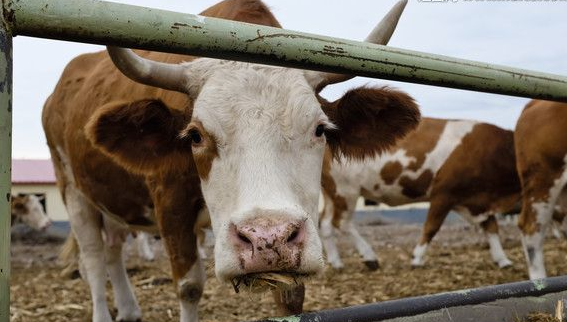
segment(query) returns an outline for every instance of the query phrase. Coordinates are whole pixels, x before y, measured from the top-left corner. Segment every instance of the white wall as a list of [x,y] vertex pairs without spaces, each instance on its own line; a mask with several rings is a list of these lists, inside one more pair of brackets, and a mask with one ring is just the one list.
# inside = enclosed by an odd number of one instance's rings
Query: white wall
[[36,194],[44,194],[46,198],[46,210],[47,214],[52,221],[68,221],[68,216],[65,207],[58,189],[55,184],[28,184],[24,185],[20,184],[12,184],[12,194],[16,194],[20,193],[29,194],[31,193]]

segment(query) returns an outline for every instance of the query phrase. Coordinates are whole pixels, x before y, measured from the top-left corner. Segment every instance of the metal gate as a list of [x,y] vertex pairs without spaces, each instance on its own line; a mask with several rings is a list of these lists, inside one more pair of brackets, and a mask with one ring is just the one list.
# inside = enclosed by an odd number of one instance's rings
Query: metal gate
[[485,92],[567,102],[567,78],[559,76],[378,45],[237,22],[135,6],[92,0],[2,0],[2,10],[0,32],[0,280],[0,322],[7,322],[9,318],[9,286],[10,266],[9,262],[10,224],[9,208],[11,180],[12,46],[12,37],[19,35],[150,50],[193,55],[357,75],[392,80]]

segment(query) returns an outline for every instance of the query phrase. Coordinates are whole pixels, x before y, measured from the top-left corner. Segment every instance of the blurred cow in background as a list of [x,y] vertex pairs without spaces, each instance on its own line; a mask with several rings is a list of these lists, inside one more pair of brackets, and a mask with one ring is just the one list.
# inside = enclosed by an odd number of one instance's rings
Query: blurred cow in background
[[547,274],[544,263],[543,250],[544,236],[553,219],[560,221],[564,219],[567,209],[567,104],[547,101],[535,100],[527,104],[518,120],[515,132],[515,139],[517,162],[517,168],[521,181],[523,202],[518,224],[523,234],[523,243],[525,254],[527,260],[530,279],[545,278]]
[[421,238],[414,250],[412,266],[423,266],[426,249],[450,211],[456,211],[469,221],[482,227],[489,243],[492,259],[500,268],[512,265],[501,247],[495,214],[511,212],[518,208],[520,200],[520,186],[515,164],[513,132],[489,124],[472,121],[423,118],[418,128],[387,152],[373,159],[333,161],[328,154],[325,158],[322,179],[323,194],[325,203],[321,223],[321,235],[329,263],[335,268],[343,267],[333,234],[335,228],[341,229],[352,237],[358,251],[369,268],[374,269],[378,267],[377,257],[368,243],[361,237],[352,220],[358,198],[362,196],[367,199],[392,206],[397,206],[411,203],[429,201],[430,205]]
[[44,197],[39,197],[33,194],[19,194],[11,197],[11,225],[21,222],[38,231],[44,231],[51,225],[51,221],[45,212],[41,202]]

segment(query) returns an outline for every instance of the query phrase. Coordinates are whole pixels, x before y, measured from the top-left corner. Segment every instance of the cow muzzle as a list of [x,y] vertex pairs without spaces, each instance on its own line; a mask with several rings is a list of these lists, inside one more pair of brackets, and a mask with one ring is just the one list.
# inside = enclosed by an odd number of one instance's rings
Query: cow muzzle
[[230,241],[238,255],[240,264],[240,269],[247,273],[270,272],[293,272],[300,268],[306,233],[305,232],[305,222],[300,220],[292,220],[281,218],[272,218],[268,217],[249,220],[239,223],[238,225],[232,224],[230,228],[229,235]]

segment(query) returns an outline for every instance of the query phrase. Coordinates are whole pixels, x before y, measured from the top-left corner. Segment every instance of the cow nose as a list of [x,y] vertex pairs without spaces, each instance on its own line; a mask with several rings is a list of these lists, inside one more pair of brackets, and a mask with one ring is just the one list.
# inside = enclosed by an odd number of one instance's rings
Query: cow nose
[[41,228],[42,231],[46,231],[52,224],[52,222],[51,221],[47,221]]
[[301,262],[301,256],[304,245],[305,235],[305,226],[303,221],[269,218],[271,219],[257,219],[244,222],[237,225],[233,224],[230,231],[231,241],[240,260],[241,268],[247,273],[252,273],[272,271],[292,271],[298,268]]

